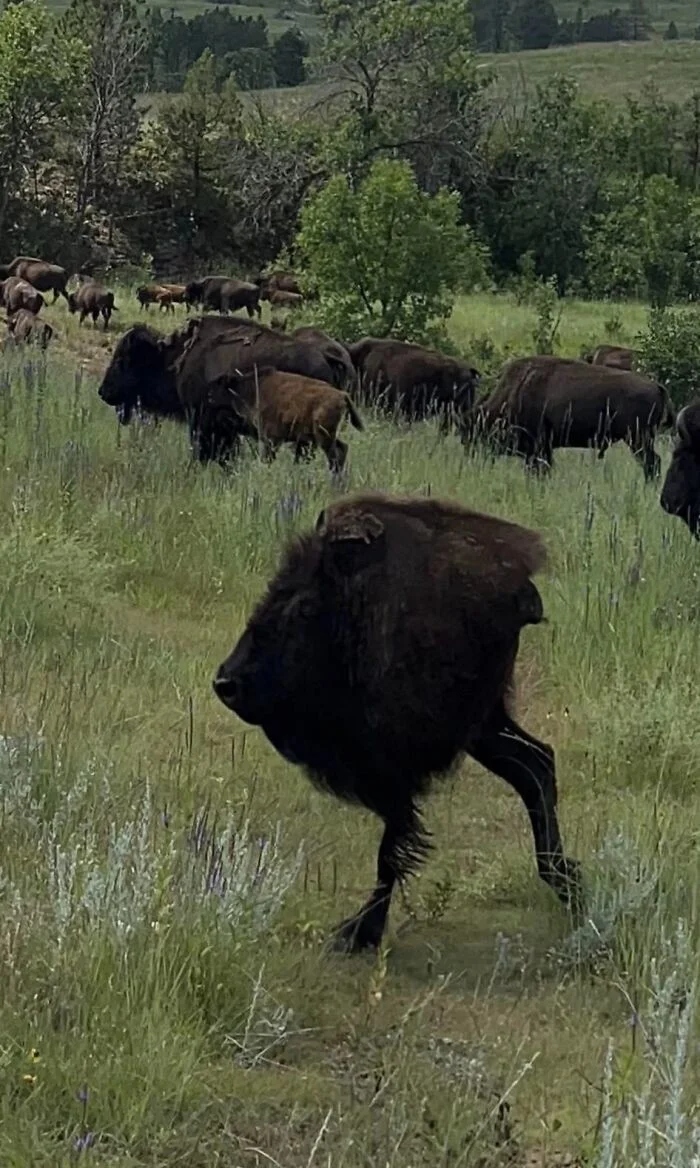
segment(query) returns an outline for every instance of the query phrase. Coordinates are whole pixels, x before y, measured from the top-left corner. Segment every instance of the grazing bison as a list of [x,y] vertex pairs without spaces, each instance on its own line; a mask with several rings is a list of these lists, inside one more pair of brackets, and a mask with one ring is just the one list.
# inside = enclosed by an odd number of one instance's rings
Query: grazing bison
[[260,290],[257,285],[232,278],[213,276],[189,283],[185,290],[185,300],[188,305],[201,304],[203,310],[225,313],[232,312],[245,308],[250,318],[261,315]]
[[9,316],[23,309],[35,315],[40,312],[45,303],[44,299],[40,292],[25,280],[17,276],[12,276],[5,279],[0,285],[0,302],[6,309]]
[[528,466],[551,470],[553,450],[558,447],[597,447],[601,458],[612,443],[624,441],[642,465],[646,479],[659,475],[660,461],[654,449],[654,437],[661,426],[673,423],[674,411],[666,391],[659,385],[638,373],[590,365],[585,362],[549,356],[537,356],[517,359],[507,364],[493,393],[483,402],[477,405],[466,420],[463,439],[480,429],[509,451],[524,457]]
[[680,410],[676,421],[677,440],[663,486],[660,501],[661,507],[670,515],[678,517],[685,523],[695,538],[700,538],[700,399],[696,399]]
[[285,309],[292,309],[299,308],[303,302],[303,298],[301,294],[280,290],[270,292],[268,299],[272,308]]
[[347,445],[336,437],[339,426],[346,414],[356,429],[363,430],[363,423],[348,394],[321,381],[268,368],[233,377],[210,393],[206,407],[210,420],[200,418],[199,428],[211,433],[231,410],[242,423],[241,432],[262,441],[267,457],[273,457],[281,443],[292,443],[295,447],[295,462],[318,447],[323,450],[333,473],[341,471],[346,461]]
[[585,355],[585,361],[590,364],[601,365],[622,370],[631,371],[636,357],[636,352],[629,348],[611,345],[602,345]]
[[340,388],[346,388],[353,387],[357,380],[354,366],[347,348],[341,343],[322,330],[311,326],[303,326],[296,329],[291,335],[296,338],[312,345],[320,352],[334,372],[334,383]]
[[52,326],[47,322],[38,318],[32,311],[22,308],[8,318],[7,327],[11,338],[15,344],[28,343],[39,345],[43,350],[47,347],[54,334]]
[[143,285],[137,288],[135,293],[136,297],[139,302],[142,311],[147,308],[152,304],[156,303],[158,297],[164,290],[162,285],[152,284],[150,285]]
[[367,400],[401,414],[412,421],[438,415],[445,424],[453,414],[461,415],[473,405],[479,374],[477,370],[463,362],[421,346],[384,338],[366,337],[348,346],[348,351],[358,374],[363,393]]
[[448,773],[465,753],[510,784],[521,797],[530,817],[539,874],[567,902],[576,891],[577,865],[564,856],[557,818],[557,796],[553,750],[521,729],[508,710],[520,634],[524,626],[542,621],[542,600],[531,577],[544,563],[545,553],[538,534],[500,519],[470,511],[450,501],[367,494],[339,500],[320,514],[314,531],[295,540],[235,648],[218,670],[213,687],[221,701],[247,723],[260,726],[284,759],[304,767],[312,780],[342,798],[369,808],[384,821],[375,888],[360,912],[339,926],[338,942],[353,950],[380,945],[393,888],[417,866],[429,847],[415,800],[427,792],[432,777]]
[[19,276],[41,292],[54,291],[53,303],[61,295],[68,301],[68,296],[66,288],[68,277],[65,269],[57,265],[32,257],[17,257],[8,265],[0,265],[0,279],[5,279],[10,276]]
[[146,326],[136,326],[125,333],[117,345],[99,391],[100,397],[117,410],[123,424],[129,423],[135,408],[158,417],[170,417],[189,422],[194,449],[201,460],[223,456],[230,436],[233,447],[242,428],[229,410],[212,430],[201,430],[200,418],[207,417],[206,404],[212,389],[227,384],[237,374],[270,367],[333,384],[335,375],[321,353],[312,345],[240,319],[208,316],[188,321],[186,326],[165,338]]
[[92,317],[95,326],[102,315],[105,330],[107,330],[112,313],[118,310],[114,302],[114,294],[95,281],[90,280],[80,285],[76,291],[68,295],[68,303],[70,314],[79,313],[80,317],[79,323],[82,324],[88,316]]

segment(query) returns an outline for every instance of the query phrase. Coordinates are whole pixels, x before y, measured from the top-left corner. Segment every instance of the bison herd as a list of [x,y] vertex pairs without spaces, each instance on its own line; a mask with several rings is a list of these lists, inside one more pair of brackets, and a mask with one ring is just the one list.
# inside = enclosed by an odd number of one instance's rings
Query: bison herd
[[[222,703],[246,723],[260,727],[276,750],[324,789],[373,811],[383,823],[374,890],[358,913],[340,925],[336,941],[351,952],[381,944],[393,891],[419,865],[429,846],[417,801],[466,754],[508,783],[521,796],[530,820],[538,873],[565,904],[579,904],[580,883],[577,862],[566,856],[559,832],[554,752],[519,726],[512,710],[513,679],[521,630],[544,620],[542,601],[533,579],[546,560],[539,534],[449,501],[365,493],[335,500],[318,517],[315,528],[294,539],[235,647],[217,671],[213,689]],[[251,283],[226,277],[141,286],[136,292],[141,309],[199,305],[203,311],[166,336],[143,323],[130,328],[117,340],[98,392],[125,426],[136,416],[174,420],[188,428],[192,452],[201,462],[235,460],[244,439],[256,443],[263,458],[273,458],[280,444],[290,444],[298,461],[321,448],[333,473],[343,470],[348,450],[337,434],[344,419],[363,429],[358,402],[413,423],[434,416],[443,432],[454,427],[465,445],[485,439],[493,450],[519,455],[531,470],[550,471],[555,448],[595,446],[601,458],[612,443],[626,443],[650,481],[660,474],[654,439],[663,427],[677,426],[677,442],[660,498],[663,508],[700,532],[700,400],[683,408],[676,419],[667,389],[637,371],[632,351],[603,345],[581,361],[537,355],[509,361],[491,392],[477,400],[480,372],[468,362],[398,339],[366,337],[347,345],[317,328],[267,328],[260,322],[261,301],[294,308],[303,297],[293,275],[280,273]],[[65,297],[70,311],[108,324],[115,307],[113,293],[87,278],[70,294],[63,268],[24,257],[1,269],[0,297],[7,310],[10,336],[47,344],[52,330],[39,317],[46,293]]]

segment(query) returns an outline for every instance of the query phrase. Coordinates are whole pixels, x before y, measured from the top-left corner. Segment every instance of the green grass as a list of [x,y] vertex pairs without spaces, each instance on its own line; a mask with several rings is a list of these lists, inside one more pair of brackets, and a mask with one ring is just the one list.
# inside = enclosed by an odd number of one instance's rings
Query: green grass
[[[633,1165],[632,1144],[651,1117],[678,1155],[656,1163],[690,1163],[689,1138],[670,1127],[673,1107],[694,1117],[695,1056],[683,1058],[682,1031],[700,956],[697,839],[700,823],[698,552],[682,525],[668,519],[626,449],[613,450],[601,463],[585,452],[561,452],[549,483],[527,477],[518,463],[465,452],[430,426],[393,427],[367,414],[365,433],[349,432],[351,486],[444,494],[543,530],[552,556],[540,584],[549,623],[524,632],[518,673],[520,720],[557,749],[562,824],[568,846],[584,862],[591,914],[579,933],[536,877],[524,812],[514,796],[470,761],[431,798],[426,813],[436,846],[422,873],[396,902],[386,957],[339,959],[322,948],[332,924],[358,906],[372,880],[378,829],[371,817],[319,794],[255,732],[242,726],[214,700],[210,679],[239,634],[290,533],[311,524],[333,491],[322,461],[296,468],[285,451],[271,467],[246,456],[230,475],[189,464],[185,435],[174,426],[120,428],[95,394],[103,338],[68,318],[62,305],[48,311],[63,339],[47,361],[0,356],[0,635],[2,639],[0,751],[0,963],[0,1162],[10,1168],[47,1168],[79,1162],[146,1168],[223,1165],[345,1168],[559,1163],[590,1151],[602,1121],[614,1129],[591,1164]],[[504,298],[482,296],[459,303],[450,326],[466,351],[490,338],[505,350],[530,350],[534,314]],[[567,353],[605,337],[609,306],[566,303],[561,336]],[[224,869],[230,886],[211,891],[211,860],[197,846],[205,808],[216,834],[238,842]],[[621,339],[632,339],[645,316],[642,307],[623,308]],[[122,289],[120,328],[139,316]],[[628,1130],[622,1107],[635,1094],[640,1104]],[[609,1040],[616,1046],[606,1087],[604,1079]],[[689,1076],[688,1100],[673,1059]],[[92,1147],[73,1145],[94,1132]]]

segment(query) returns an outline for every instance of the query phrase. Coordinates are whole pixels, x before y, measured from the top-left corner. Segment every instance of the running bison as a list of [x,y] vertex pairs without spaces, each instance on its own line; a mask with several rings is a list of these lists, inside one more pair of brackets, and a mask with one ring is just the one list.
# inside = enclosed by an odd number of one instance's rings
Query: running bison
[[113,312],[118,311],[117,307],[114,302],[114,294],[97,282],[90,280],[81,284],[75,292],[68,294],[68,306],[71,314],[79,313],[79,321],[81,325],[88,316],[92,317],[94,326],[102,316],[105,332],[107,329]]
[[676,425],[678,437],[664,482],[660,499],[661,506],[668,514],[679,518],[686,523],[690,531],[696,538],[700,538],[700,399],[696,399],[679,411]]
[[188,284],[185,290],[185,300],[188,305],[201,304],[203,310],[223,313],[234,312],[245,307],[250,319],[256,316],[261,317],[260,290],[255,284],[228,277],[211,276]]
[[553,450],[558,447],[596,447],[601,458],[609,446],[618,441],[625,442],[642,465],[647,481],[659,475],[660,461],[654,449],[655,435],[661,426],[673,424],[674,412],[666,390],[641,374],[550,356],[536,356],[513,360],[506,366],[493,393],[473,410],[463,431],[464,440],[479,431],[507,451],[524,457],[528,466],[542,470],[551,470]]
[[35,315],[39,314],[45,303],[43,296],[30,284],[19,276],[10,276],[0,283],[0,304],[6,308],[8,316],[23,310]]
[[[134,326],[119,340],[99,390],[100,398],[116,409],[121,423],[128,424],[135,410],[158,418],[167,417],[189,422],[194,451],[202,461],[221,456],[230,445],[231,419],[229,410],[215,415],[206,409],[208,398],[237,375],[270,367],[333,384],[336,375],[319,351],[312,345],[240,319],[209,316],[190,320],[185,327],[166,337],[144,325]],[[234,438],[240,428],[237,421],[233,428]]]
[[541,598],[531,576],[544,565],[545,553],[538,534],[500,519],[470,511],[450,501],[368,494],[342,499],[321,512],[314,530],[293,542],[237,644],[216,675],[213,686],[219,699],[245,722],[260,726],[284,759],[304,767],[311,779],[337,796],[372,810],[385,823],[378,858],[376,887],[358,914],[341,924],[336,940],[352,951],[378,946],[384,933],[392,891],[419,865],[429,846],[416,801],[428,791],[432,777],[447,774],[465,753],[510,784],[524,801],[530,818],[539,874],[566,903],[576,894],[577,864],[564,856],[558,824],[554,755],[551,747],[523,731],[508,710],[521,629],[544,618]]
[[601,345],[587,354],[584,359],[587,363],[595,365],[602,365],[623,370],[631,371],[637,354],[634,350],[626,347],[610,345]]
[[343,418],[347,416],[356,429],[363,430],[363,424],[348,394],[322,381],[272,369],[262,369],[234,376],[213,384],[204,403],[199,395],[188,405],[200,443],[206,446],[208,457],[226,457],[237,450],[239,436],[255,438],[262,445],[264,458],[272,460],[281,444],[289,443],[295,446],[295,461],[309,456],[317,447],[324,451],[330,468],[334,473],[341,471],[347,458],[347,445],[336,436]]
[[473,405],[479,374],[477,370],[463,362],[421,346],[384,338],[366,337],[348,346],[348,350],[358,375],[363,394],[366,400],[414,421],[438,415],[445,424],[454,413],[461,417]]
[[57,265],[32,257],[17,257],[9,265],[0,265],[0,281],[10,276],[18,276],[29,283],[40,292],[45,292],[53,291],[53,303],[61,295],[68,301],[67,287],[68,277],[65,269]]

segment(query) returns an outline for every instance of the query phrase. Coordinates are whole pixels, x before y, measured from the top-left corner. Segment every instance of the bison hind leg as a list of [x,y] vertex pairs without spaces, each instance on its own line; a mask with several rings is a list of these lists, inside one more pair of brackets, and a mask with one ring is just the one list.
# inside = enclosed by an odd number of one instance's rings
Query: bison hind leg
[[330,470],[334,474],[339,474],[343,471],[346,462],[348,449],[347,444],[336,438],[325,451],[328,461]]
[[368,899],[356,915],[342,922],[335,931],[333,944],[335,949],[347,953],[354,953],[369,949],[377,949],[381,943],[386,926],[392,894],[396,883],[402,884],[424,859],[430,847],[428,835],[422,824],[418,811],[412,803],[387,815],[378,854],[376,885]]
[[520,796],[526,808],[530,820],[539,875],[555,892],[561,901],[577,909],[579,902],[580,877],[578,863],[564,855],[557,814],[557,795],[554,754],[551,747],[526,733],[510,716],[501,702],[478,740],[469,747],[469,754],[490,771],[505,780]]
[[653,434],[644,438],[643,445],[630,444],[634,456],[641,465],[644,473],[645,481],[650,482],[659,478],[661,469],[661,461],[659,456],[655,451]]

